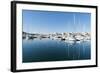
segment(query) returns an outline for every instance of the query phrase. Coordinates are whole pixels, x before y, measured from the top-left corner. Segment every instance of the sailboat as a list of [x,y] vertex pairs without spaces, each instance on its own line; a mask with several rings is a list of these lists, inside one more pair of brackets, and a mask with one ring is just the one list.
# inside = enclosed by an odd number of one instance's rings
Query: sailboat
[[[77,35],[75,35],[75,37],[76,41],[80,41],[84,40],[84,37],[81,35],[83,34],[77,33]],[[80,20],[78,18],[78,23],[80,26]]]
[[[75,41],[76,40],[74,36],[74,34],[69,34],[67,38],[68,41]],[[73,14],[74,22],[75,25],[75,14]]]

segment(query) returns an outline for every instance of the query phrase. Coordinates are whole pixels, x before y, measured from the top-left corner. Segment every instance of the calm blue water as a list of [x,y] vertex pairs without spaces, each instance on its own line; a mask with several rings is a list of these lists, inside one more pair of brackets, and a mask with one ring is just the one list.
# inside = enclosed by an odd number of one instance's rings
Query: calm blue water
[[91,48],[90,41],[78,42],[72,41],[74,42],[68,42],[70,43],[63,41],[57,40],[45,39],[39,40],[41,39],[36,39],[34,40],[23,40],[22,46],[23,48],[22,53],[23,51],[22,55],[23,57],[23,61],[24,63],[33,62],[37,62],[52,61],[62,61],[67,60],[65,61],[70,60],[84,60],[91,59]]

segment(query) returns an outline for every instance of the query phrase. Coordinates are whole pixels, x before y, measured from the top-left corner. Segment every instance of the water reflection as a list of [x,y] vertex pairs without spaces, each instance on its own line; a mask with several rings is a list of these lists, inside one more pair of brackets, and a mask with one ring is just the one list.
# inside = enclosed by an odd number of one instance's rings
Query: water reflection
[[91,49],[89,48],[91,48],[90,41],[67,41],[63,40],[63,41],[59,39],[60,40],[54,40],[47,38],[43,38],[45,39],[36,39],[30,40],[32,39],[28,40],[25,40],[24,38],[23,43],[23,61],[24,63],[31,62],[37,62],[52,61],[62,61],[67,60],[65,61],[70,60],[83,60],[90,59],[91,57],[91,52],[90,54]]

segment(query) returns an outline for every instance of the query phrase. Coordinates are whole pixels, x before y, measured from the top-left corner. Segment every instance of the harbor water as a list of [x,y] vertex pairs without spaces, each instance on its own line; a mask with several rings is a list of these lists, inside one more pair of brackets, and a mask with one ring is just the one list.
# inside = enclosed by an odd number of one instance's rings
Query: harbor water
[[89,41],[66,41],[58,40],[54,40],[47,38],[43,38],[45,39],[31,39],[29,40],[23,39],[22,46],[22,56],[23,60],[22,58],[23,63],[37,62],[41,62],[54,61],[65,61],[80,60],[86,60],[91,59],[91,43],[90,39]]

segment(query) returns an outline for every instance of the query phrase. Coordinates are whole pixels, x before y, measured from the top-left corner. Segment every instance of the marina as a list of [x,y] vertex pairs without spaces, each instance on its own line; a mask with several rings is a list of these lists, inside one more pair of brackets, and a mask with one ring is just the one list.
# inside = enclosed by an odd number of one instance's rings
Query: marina
[[53,34],[34,34],[24,33],[23,36],[24,34],[23,39],[23,61],[24,63],[33,62],[38,62],[53,61],[62,61],[67,60],[65,61],[74,60],[86,60],[91,59],[91,54],[90,52],[91,48],[90,50],[91,46],[91,41],[90,34],[88,33],[67,33],[59,34],[61,33],[57,34],[59,33]]
[[30,40],[37,39],[41,39],[48,38],[53,40],[57,40],[68,41],[84,41],[91,40],[90,33],[89,32],[79,33],[64,33],[60,34],[62,33],[49,34],[32,34],[24,32],[23,33],[23,37],[21,38],[25,39],[29,39],[27,40],[32,39]]
[[71,12],[64,12],[46,11],[41,11],[23,10],[23,22],[22,39],[22,52],[23,60],[22,58],[23,63],[36,62],[61,61],[67,61],[84,60],[90,60],[91,58],[91,27],[90,23],[91,19],[90,20],[91,14],[89,13]]

